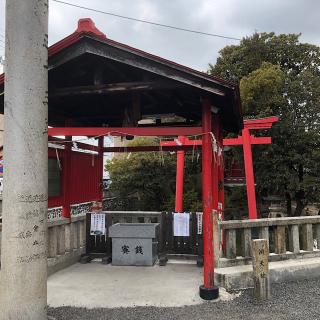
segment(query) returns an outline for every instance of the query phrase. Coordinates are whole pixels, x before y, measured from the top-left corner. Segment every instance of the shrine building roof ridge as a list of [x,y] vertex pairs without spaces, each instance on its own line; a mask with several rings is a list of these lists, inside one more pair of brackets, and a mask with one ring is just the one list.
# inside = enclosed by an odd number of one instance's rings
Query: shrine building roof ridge
[[[50,46],[48,49],[48,57],[52,56],[75,43],[82,37],[85,35],[88,36],[92,36],[105,42],[113,45],[118,46],[129,51],[154,59],[160,62],[167,63],[171,65],[199,75],[213,81],[217,81],[231,87],[237,87],[234,83],[198,70],[189,67],[167,59],[161,57],[133,47],[116,41],[108,38],[106,35],[97,28],[91,18],[83,18],[78,20],[78,27],[73,33]],[[5,72],[0,75],[0,86],[4,83]]]

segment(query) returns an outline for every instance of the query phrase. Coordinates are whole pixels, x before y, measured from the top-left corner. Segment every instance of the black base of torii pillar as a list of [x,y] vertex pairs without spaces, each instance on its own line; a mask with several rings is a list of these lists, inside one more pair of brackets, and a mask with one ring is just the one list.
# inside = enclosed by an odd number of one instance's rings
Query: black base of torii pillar
[[218,298],[219,296],[219,288],[215,286],[210,288],[207,288],[203,285],[202,284],[199,288],[199,294],[202,299],[207,300],[214,300]]

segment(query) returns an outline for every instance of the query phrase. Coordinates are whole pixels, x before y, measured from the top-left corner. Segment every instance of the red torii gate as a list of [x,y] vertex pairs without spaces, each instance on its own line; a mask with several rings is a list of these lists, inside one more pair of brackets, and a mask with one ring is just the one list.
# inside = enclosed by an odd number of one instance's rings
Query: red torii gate
[[[271,144],[271,137],[256,137],[250,134],[250,130],[270,129],[272,127],[273,123],[279,121],[279,117],[274,116],[268,118],[244,120],[244,127],[242,130],[242,135],[240,135],[236,138],[223,139],[223,146],[230,146],[243,145],[244,159],[246,179],[247,197],[248,201],[249,219],[257,219],[256,197],[255,190],[254,176],[252,154],[252,149],[251,145],[260,144]],[[183,192],[184,170],[184,163],[185,151],[180,149],[177,153],[176,186],[176,195],[175,212],[183,212]],[[164,141],[160,143],[162,147],[175,147],[182,146],[187,147],[202,146],[202,140],[191,140],[184,136],[180,136],[173,141]],[[224,173],[223,162],[218,166],[218,174],[215,179],[216,181],[223,180]],[[219,207],[219,201],[223,207],[224,198],[224,194],[223,190],[218,190],[218,210],[221,210],[223,215],[223,208]],[[217,172],[216,168],[213,168],[213,173]],[[215,138],[219,141],[219,137]]]
[[271,144],[271,137],[256,137],[250,134],[250,130],[270,129],[274,122],[278,122],[279,118],[275,116],[269,118],[244,120],[244,127],[242,130],[242,134],[236,138],[232,139],[223,139],[223,146],[228,146],[243,145],[244,160],[246,180],[247,196],[248,201],[249,219],[257,219],[257,214],[256,199],[254,177],[253,165],[252,154],[252,149],[251,145],[258,144]]

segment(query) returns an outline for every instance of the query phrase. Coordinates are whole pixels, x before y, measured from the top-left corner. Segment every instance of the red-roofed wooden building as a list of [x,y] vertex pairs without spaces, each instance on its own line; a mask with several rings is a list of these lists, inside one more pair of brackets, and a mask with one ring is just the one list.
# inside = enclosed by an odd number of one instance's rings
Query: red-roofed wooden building
[[[129,136],[190,136],[197,135],[202,138],[203,211],[204,263],[204,289],[210,291],[213,285],[212,210],[217,210],[218,200],[218,164],[214,160],[211,138],[215,136],[220,147],[222,146],[222,132],[239,132],[243,125],[239,92],[237,85],[109,39],[105,34],[98,30],[90,19],[80,19],[76,32],[51,46],[48,51],[49,95],[48,105],[49,115],[48,121],[50,141],[54,142],[53,136],[66,136],[64,143],[59,142],[62,148],[49,149],[49,158],[61,164],[61,187],[59,195],[49,199],[49,206],[62,206],[64,217],[73,216],[73,204],[81,205],[101,198],[102,164],[103,152],[111,149],[104,148],[103,139],[104,135]],[[78,143],[79,148],[88,150],[97,154],[78,153],[72,150],[71,136],[89,136],[99,139],[99,145],[94,147]],[[0,75],[0,94],[4,89],[4,75]],[[0,98],[0,113],[4,112],[3,94]],[[147,125],[140,122],[145,119],[151,119],[152,123]],[[171,117],[175,122],[167,121]]]

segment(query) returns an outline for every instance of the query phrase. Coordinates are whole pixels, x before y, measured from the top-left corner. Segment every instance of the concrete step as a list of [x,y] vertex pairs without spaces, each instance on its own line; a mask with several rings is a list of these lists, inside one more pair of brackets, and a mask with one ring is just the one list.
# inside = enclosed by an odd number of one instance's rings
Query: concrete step
[[197,263],[197,262],[193,260],[181,259],[168,259],[168,260],[167,264],[170,265],[196,265]]
[[[278,261],[269,263],[270,279],[271,284],[277,282],[286,282],[302,280],[316,278],[320,278],[320,258],[299,259],[295,260]],[[216,285],[223,287],[228,291],[232,291],[237,290],[251,288],[253,287],[252,272],[252,265],[244,265],[240,266],[223,268],[215,268],[215,281]]]
[[197,255],[189,254],[168,254],[166,255],[168,259],[172,259],[187,260],[192,260],[197,261],[198,256]]
[[197,255],[187,254],[167,254],[166,256],[168,259],[167,264],[172,264],[189,265],[196,265],[197,263]]

